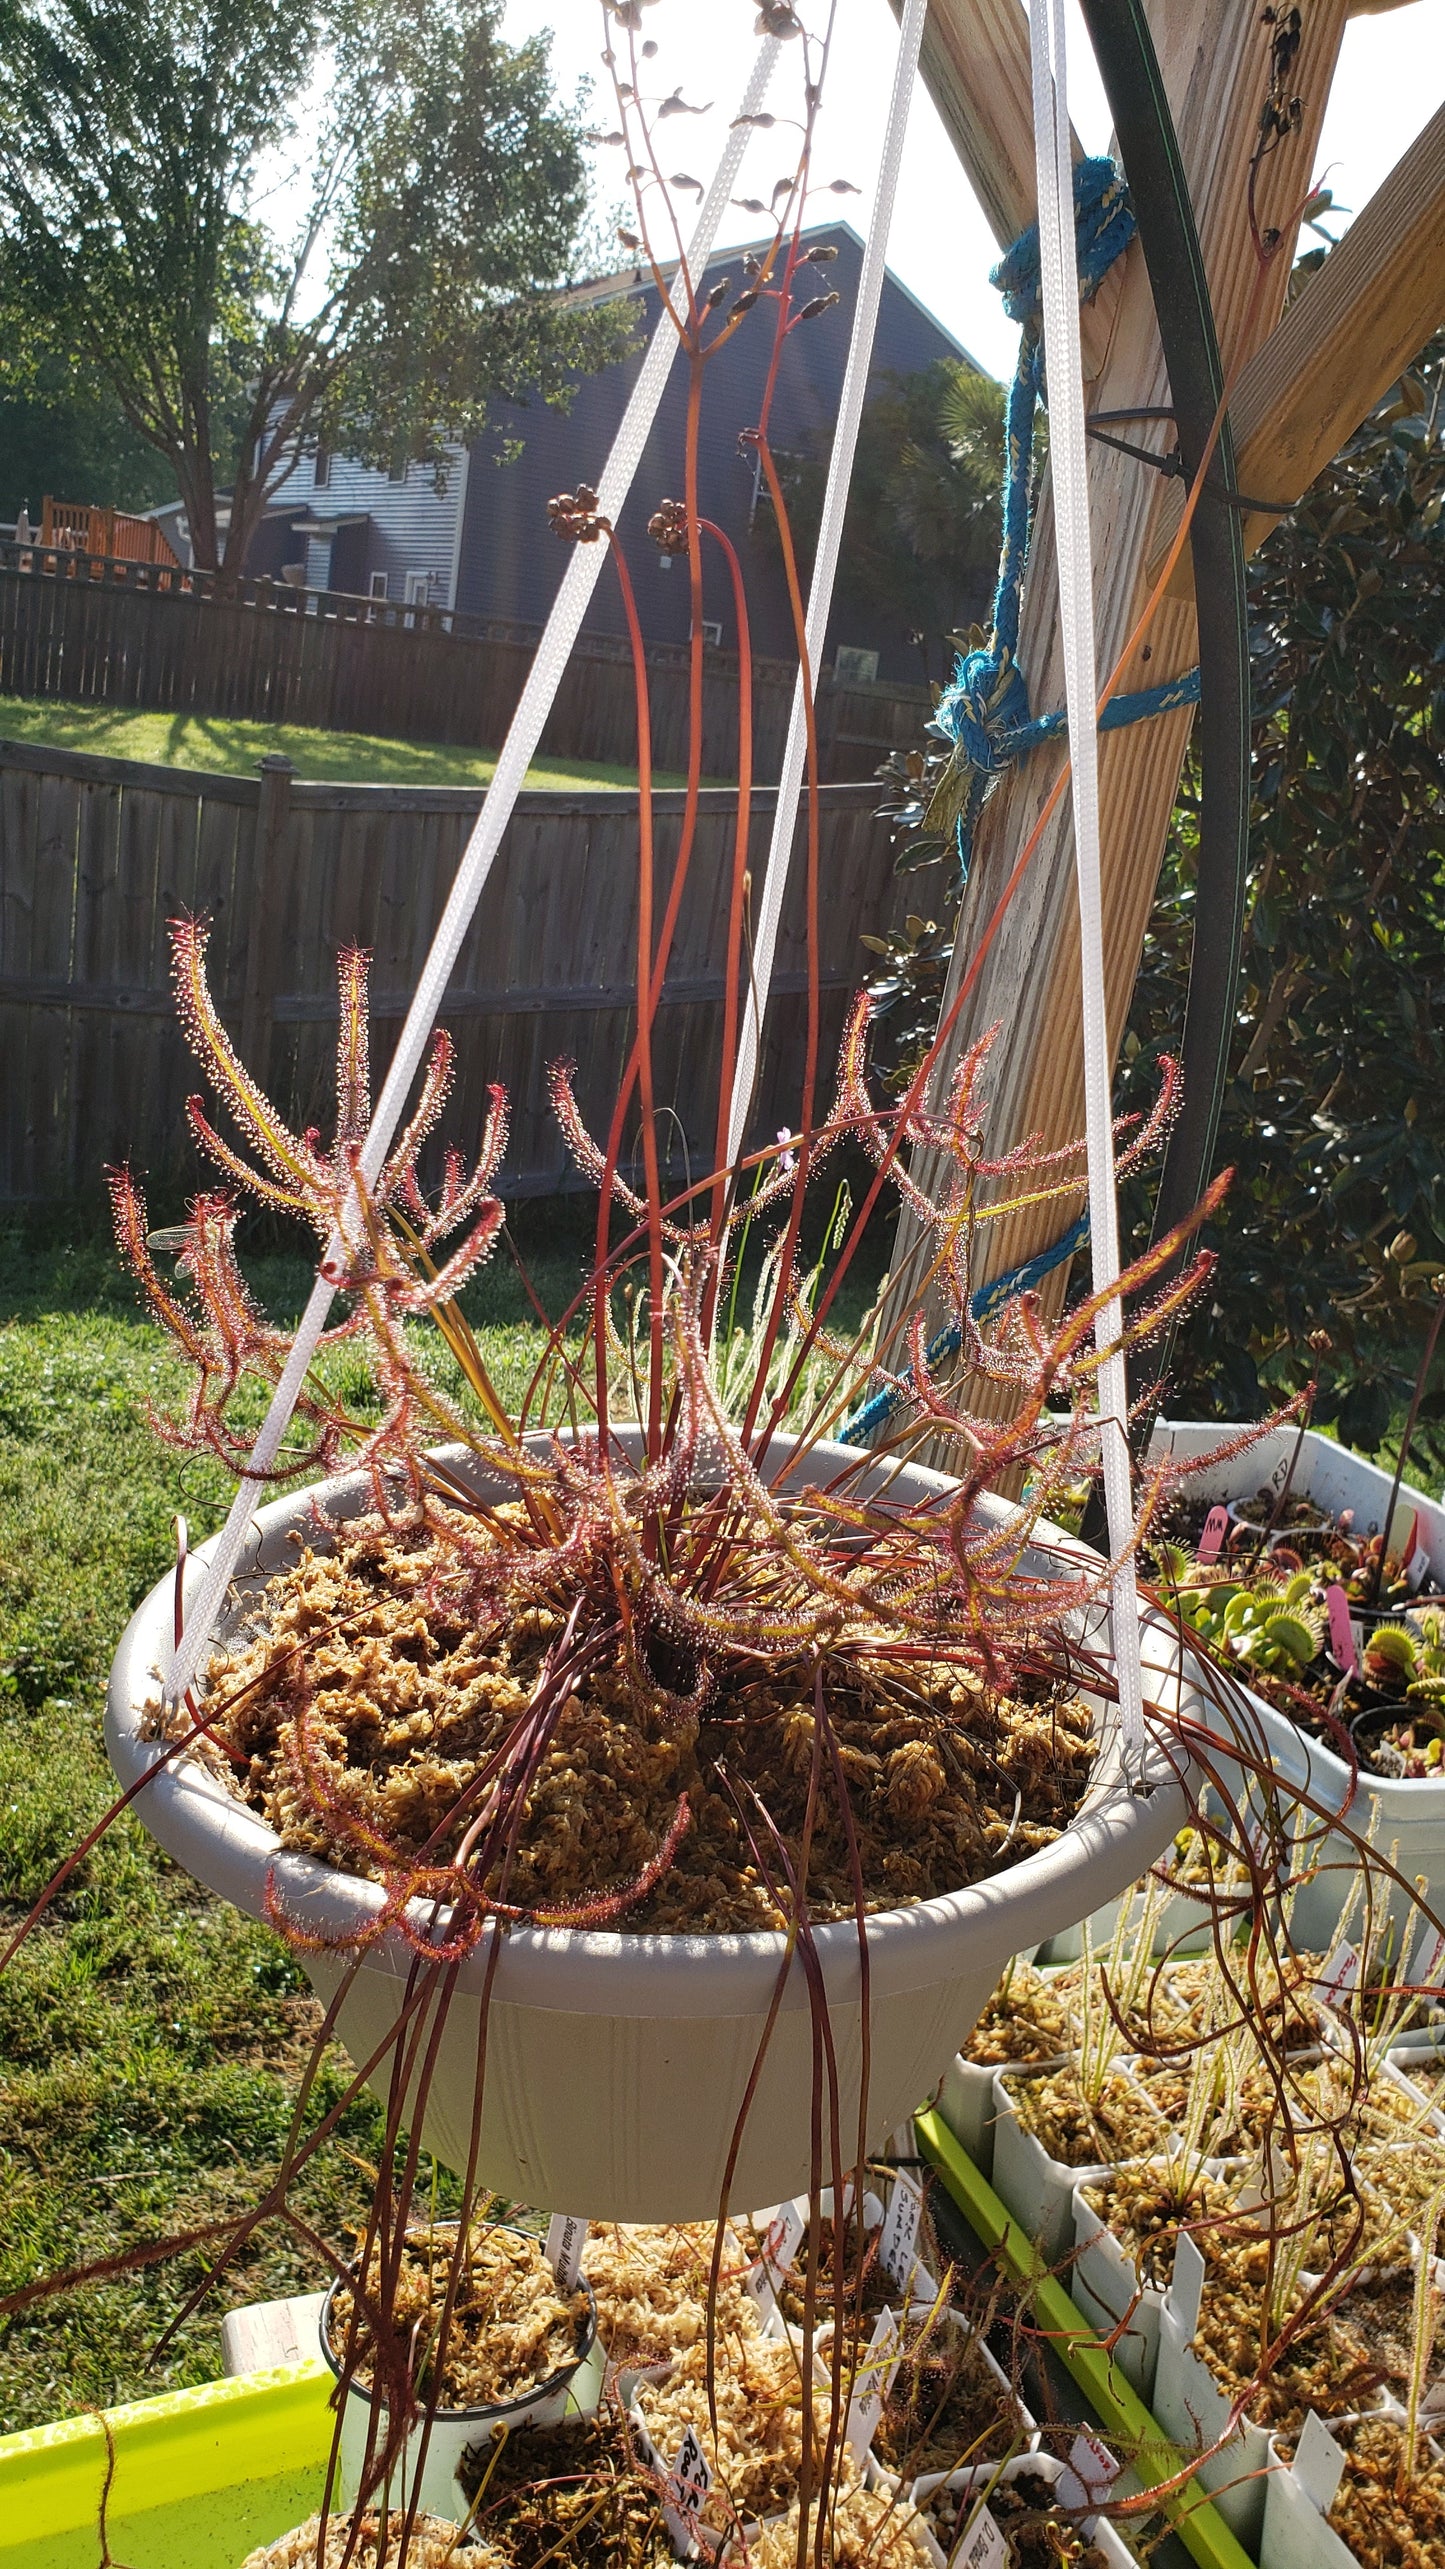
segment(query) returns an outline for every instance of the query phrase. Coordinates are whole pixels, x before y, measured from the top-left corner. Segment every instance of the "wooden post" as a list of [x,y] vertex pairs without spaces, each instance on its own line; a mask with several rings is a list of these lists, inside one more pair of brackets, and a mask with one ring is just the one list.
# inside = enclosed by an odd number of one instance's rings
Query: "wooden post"
[[285,863],[294,765],[284,754],[274,753],[262,757],[256,818],[239,1045],[242,1060],[264,1090],[269,1083],[269,1060],[284,908]]
[[[1292,85],[1302,100],[1302,124],[1265,163],[1258,190],[1258,219],[1284,236],[1262,294],[1248,226],[1248,174],[1268,79],[1268,27],[1229,0],[1150,0],[1150,23],[1192,193],[1226,369],[1247,360],[1278,319],[1289,274],[1297,207],[1306,194],[1346,14],[1346,0],[1308,0]],[[991,1155],[1037,1133],[1053,1147],[1083,1131],[1082,1056],[1072,829],[1067,800],[1049,824],[951,1037],[934,1086],[940,1097],[961,1051],[991,1026],[1002,1028],[987,1079]],[[1187,710],[1105,736],[1100,749],[1105,956],[1110,1050],[1117,1048],[1131,996],[1192,718]],[[1164,482],[1145,465],[1098,445],[1090,454],[1099,670],[1110,671],[1149,594],[1146,573]],[[1062,754],[1050,744],[1001,779],[977,827],[946,1003],[950,1004],[1005,882],[1057,776]],[[1167,404],[1169,397],[1143,256],[1137,240],[1122,263],[1112,324],[1086,392],[1091,411]],[[1051,505],[1045,486],[1033,535],[1019,651],[1036,714],[1064,704]],[[981,1282],[1048,1246],[1073,1216],[1077,1203],[1049,1203],[984,1228],[976,1280]],[[1197,651],[1192,604],[1167,602],[1121,677],[1124,689],[1145,688],[1190,667]],[[907,1216],[899,1226],[891,1320],[916,1293],[927,1250]],[[973,152],[1006,149],[1017,167],[1018,141],[997,143],[978,122],[957,138],[976,186]],[[934,0],[939,19],[972,23],[963,0]],[[1142,423],[1137,442],[1163,450],[1173,439]],[[1026,54],[1027,22],[1018,6],[1007,23]],[[979,1385],[970,1393],[981,1410],[1002,1406]],[[1066,1270],[1044,1289],[1058,1307]]]

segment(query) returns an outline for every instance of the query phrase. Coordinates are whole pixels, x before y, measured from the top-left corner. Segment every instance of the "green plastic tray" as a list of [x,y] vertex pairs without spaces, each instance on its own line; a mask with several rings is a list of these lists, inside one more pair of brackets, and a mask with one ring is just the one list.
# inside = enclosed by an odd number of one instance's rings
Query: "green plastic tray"
[[[111,2560],[127,2569],[236,2569],[249,2552],[307,2518],[320,2503],[334,2420],[327,2401],[331,2378],[317,2361],[188,2389],[107,2412],[117,2459],[106,2519]],[[104,2428],[96,2416],[82,2417],[0,2439],[0,2569],[97,2569],[102,2557],[98,2518],[107,2462]]]
[[1166,2437],[1056,2276],[1051,2274],[1036,2248],[935,2111],[926,2111],[914,2120],[920,2148],[984,2245],[997,2253],[1005,2270],[1030,2288],[1037,2321],[1143,2487],[1157,2491],[1161,2510],[1199,2569],[1255,2569],[1252,2562],[1197,2480],[1188,2478],[1188,2461]]

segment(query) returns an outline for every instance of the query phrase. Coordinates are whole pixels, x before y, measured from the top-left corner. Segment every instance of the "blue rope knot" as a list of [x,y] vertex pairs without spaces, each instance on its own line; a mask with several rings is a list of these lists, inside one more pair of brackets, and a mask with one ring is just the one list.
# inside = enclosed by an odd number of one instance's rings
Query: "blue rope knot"
[[974,650],[958,661],[950,687],[938,710],[939,717],[971,766],[982,776],[1002,773],[1015,756],[1009,736],[1031,719],[1026,683],[1006,645]]
[[[954,745],[954,756],[939,790],[951,822],[961,875],[966,881],[973,831],[990,781],[1035,747],[1066,728],[1063,712],[1033,718],[1026,682],[1017,658],[1021,599],[1030,530],[1030,462],[1035,411],[1043,390],[1040,257],[1037,224],[1020,235],[991,274],[1011,317],[1022,325],[1019,357],[1007,400],[1001,553],[988,643],[960,658],[936,708],[932,729]],[[1075,166],[1074,187],[1080,295],[1087,302],[1138,229],[1123,176],[1110,159],[1093,157]],[[1099,727],[1110,730],[1198,701],[1197,669],[1157,687],[1111,698]]]
[[[1073,173],[1080,296],[1083,302],[1091,298],[1116,260],[1126,251],[1138,227],[1123,175],[1109,157],[1086,158],[1076,165]],[[990,281],[1002,294],[1007,315],[1025,328],[1038,326],[1042,303],[1039,232],[1037,222],[1024,230],[991,272]]]

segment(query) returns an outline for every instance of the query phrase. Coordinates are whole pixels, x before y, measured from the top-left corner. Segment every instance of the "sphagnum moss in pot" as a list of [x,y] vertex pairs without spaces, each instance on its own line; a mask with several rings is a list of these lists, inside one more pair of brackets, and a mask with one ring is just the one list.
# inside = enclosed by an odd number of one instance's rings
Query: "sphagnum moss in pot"
[[[212,1887],[281,1926],[379,2089],[409,2053],[406,2118],[450,2165],[475,2172],[510,2197],[633,2220],[774,2200],[807,2184],[814,2005],[826,2007],[849,2140],[879,2141],[938,2079],[1009,1956],[1136,1878],[1186,1816],[1184,1731],[1205,1718],[1163,1619],[1145,1629],[1152,1792],[1124,1778],[1105,1651],[1080,1637],[1109,1572],[1047,1523],[1046,1502],[1089,1443],[1093,1308],[1087,1300],[1051,1333],[1026,1301],[968,1343],[975,1369],[1010,1376],[1021,1406],[992,1433],[917,1375],[924,1417],[959,1421],[974,1460],[956,1482],[908,1464],[905,1441],[863,1455],[825,1436],[871,1353],[824,1335],[829,1285],[800,1274],[795,1245],[809,1170],[850,1135],[896,1171],[900,1139],[943,1151],[952,1177],[934,1217],[962,1311],[969,1300],[969,1200],[985,1171],[975,1093],[984,1047],[943,1120],[910,1104],[887,1126],[867,1098],[862,1006],[846,1038],[836,1105],[805,1146],[765,1154],[745,1214],[785,1225],[761,1294],[751,1364],[725,1379],[714,1328],[744,1207],[634,1201],[556,1074],[556,1105],[602,1200],[589,1338],[553,1337],[540,1375],[563,1379],[565,1427],[534,1425],[541,1380],[508,1418],[454,1299],[502,1220],[490,1186],[505,1140],[500,1096],[472,1176],[450,1157],[438,1207],[427,1207],[415,1161],[444,1101],[452,1054],[441,1036],[411,1130],[364,1205],[363,1245],[332,1279],[351,1307],[332,1339],[372,1370],[381,1421],[355,1420],[314,1380],[297,1411],[318,1486],[269,1504],[198,1699],[166,1711],[158,1690],[176,1610],[169,1580],[139,1610],[116,1658],[107,1729],[114,1761],[159,1840]],[[113,1181],[120,1238],[154,1309],[198,1372],[192,1407],[168,1432],[245,1467],[233,1396],[247,1375],[275,1376],[286,1347],[250,1304],[234,1257],[235,1201],[199,1196],[184,1235],[185,1301],[156,1272],[139,1191],[124,1173]],[[365,962],[343,956],[339,1135],[332,1155],[282,1127],[237,1062],[208,992],[203,931],[183,923],[174,942],[188,1032],[240,1128],[276,1174],[252,1173],[192,1101],[192,1127],[231,1175],[331,1232],[341,1218],[367,1113]],[[467,1385],[456,1400],[436,1388],[412,1333],[427,1315],[439,1321]],[[646,1308],[620,1349],[611,1315],[638,1256],[648,1268]],[[1018,1463],[1033,1474],[1027,1506],[1010,1508],[985,1485]],[[864,2132],[859,2134],[865,1944],[871,2047]],[[610,1252],[609,1209],[621,1200],[635,1236]],[[334,1473],[351,1441],[362,1467]]]

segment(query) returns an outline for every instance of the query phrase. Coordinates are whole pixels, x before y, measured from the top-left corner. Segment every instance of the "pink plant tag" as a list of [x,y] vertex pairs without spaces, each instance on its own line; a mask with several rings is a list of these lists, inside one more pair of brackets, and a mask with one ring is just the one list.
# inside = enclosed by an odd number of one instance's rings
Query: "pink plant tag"
[[1209,1564],[1217,1559],[1227,1533],[1229,1521],[1227,1507],[1217,1504],[1209,1510],[1200,1539],[1197,1556],[1199,1562]]
[[1359,1673],[1359,1657],[1347,1594],[1341,1583],[1335,1582],[1328,1588],[1326,1598],[1330,1653],[1338,1666],[1352,1675]]
[[1060,2504],[1072,2510],[1089,2510],[1095,2514],[1106,2504],[1120,2470],[1120,2463],[1095,2435],[1086,2430],[1077,2435],[1056,2485],[1056,2494]]

